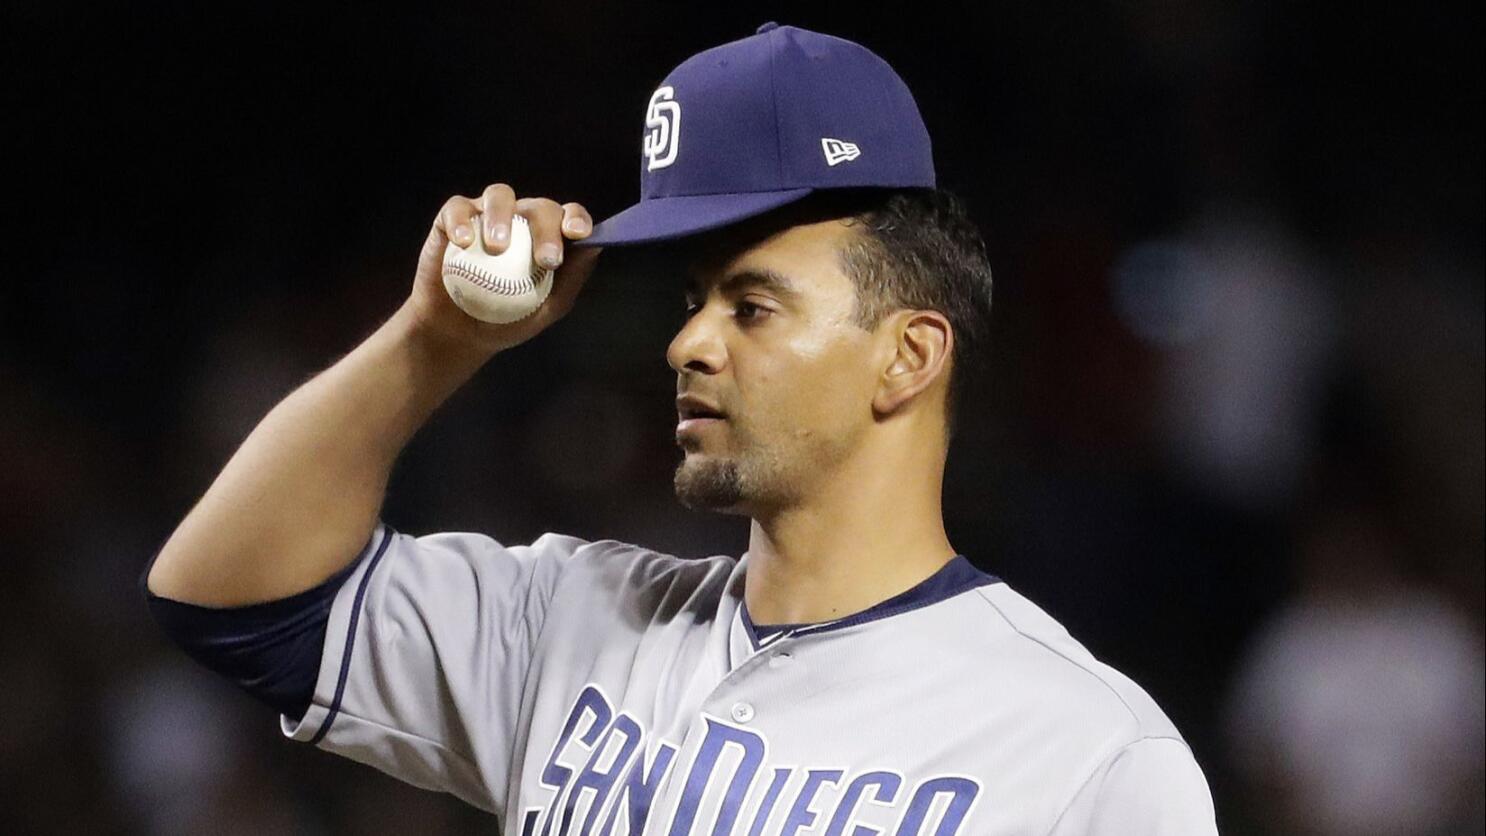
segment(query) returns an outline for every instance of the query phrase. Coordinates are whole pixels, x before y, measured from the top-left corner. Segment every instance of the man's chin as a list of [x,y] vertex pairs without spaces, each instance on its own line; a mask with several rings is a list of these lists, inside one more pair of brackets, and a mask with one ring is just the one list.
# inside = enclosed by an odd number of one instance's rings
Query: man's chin
[[676,471],[674,481],[675,492],[679,501],[687,508],[725,513],[744,513],[742,509],[744,494],[737,464],[730,460],[717,458],[694,452],[688,452]]

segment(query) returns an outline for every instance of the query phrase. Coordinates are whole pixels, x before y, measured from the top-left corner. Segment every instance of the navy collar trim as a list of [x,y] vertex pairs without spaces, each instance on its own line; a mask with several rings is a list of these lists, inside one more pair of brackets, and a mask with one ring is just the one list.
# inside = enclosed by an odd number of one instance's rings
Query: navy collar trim
[[762,649],[785,637],[797,637],[843,629],[902,614],[934,604],[975,588],[1002,582],[1000,578],[983,572],[975,567],[964,555],[957,555],[936,573],[910,589],[858,613],[833,621],[809,624],[756,625],[749,614],[745,601],[740,604],[741,619],[754,650]]

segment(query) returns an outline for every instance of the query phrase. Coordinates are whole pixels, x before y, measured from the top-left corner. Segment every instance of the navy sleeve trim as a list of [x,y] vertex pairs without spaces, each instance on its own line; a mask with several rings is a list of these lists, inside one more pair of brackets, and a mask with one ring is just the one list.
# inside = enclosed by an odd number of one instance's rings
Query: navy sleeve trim
[[359,583],[348,622],[344,649],[336,687],[331,704],[323,723],[308,743],[318,745],[326,736],[339,713],[347,681],[362,608],[371,577],[385,553],[395,533],[391,528],[384,526],[382,538]]
[[243,607],[209,608],[164,598],[144,589],[149,611],[168,637],[198,663],[234,682],[247,693],[282,714],[297,719],[303,717],[314,697],[331,609],[337,594],[360,563],[358,559],[318,586],[286,598]]

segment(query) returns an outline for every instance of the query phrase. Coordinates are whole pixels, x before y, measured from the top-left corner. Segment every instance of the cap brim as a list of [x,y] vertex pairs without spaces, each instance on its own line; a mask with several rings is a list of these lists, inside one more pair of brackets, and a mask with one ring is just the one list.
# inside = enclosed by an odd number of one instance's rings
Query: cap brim
[[716,229],[756,216],[796,201],[810,194],[814,189],[804,188],[784,191],[666,197],[644,200],[596,225],[591,235],[570,245],[584,246],[589,245],[609,246],[630,245],[670,240]]

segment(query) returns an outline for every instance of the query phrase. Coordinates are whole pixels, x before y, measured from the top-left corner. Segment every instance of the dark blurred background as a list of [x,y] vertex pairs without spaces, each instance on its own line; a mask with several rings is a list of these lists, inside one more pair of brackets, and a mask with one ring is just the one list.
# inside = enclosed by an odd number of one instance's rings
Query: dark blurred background
[[[142,567],[258,418],[292,388],[351,348],[402,301],[426,229],[444,198],[500,181],[609,214],[634,200],[643,107],[658,79],[686,56],[775,20],[857,39],[893,63],[915,92],[934,139],[941,183],[963,195],[985,232],[997,280],[992,369],[967,410],[945,490],[949,533],[957,548],[1040,603],[1096,653],[1144,684],[1185,732],[1211,782],[1225,834],[1466,834],[1483,832],[1483,233],[1481,5],[1155,0],[1086,3],[673,5],[461,4],[379,13],[346,7],[12,1],[0,8],[6,242],[0,316],[0,831],[7,833],[493,833],[492,819],[278,736],[274,716],[169,649],[148,619],[136,582]],[[746,522],[686,513],[671,497],[674,378],[662,355],[683,314],[679,282],[610,256],[562,325],[491,364],[415,441],[396,473],[385,517],[404,531],[482,530],[513,544],[549,531],[623,539],[688,556],[742,551]]]

